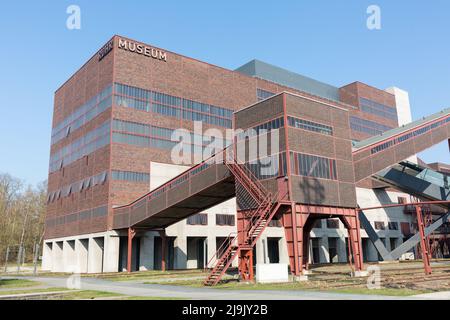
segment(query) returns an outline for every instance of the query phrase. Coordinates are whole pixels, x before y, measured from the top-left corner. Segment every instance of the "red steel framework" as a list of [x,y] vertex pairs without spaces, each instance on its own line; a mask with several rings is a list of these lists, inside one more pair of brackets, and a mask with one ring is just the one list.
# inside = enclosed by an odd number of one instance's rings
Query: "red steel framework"
[[427,214],[427,209],[432,205],[450,205],[450,201],[426,201],[422,202],[416,202],[396,204],[378,206],[360,209],[359,210],[363,211],[367,211],[377,209],[381,209],[399,207],[403,207],[412,206],[415,208],[415,212],[417,220],[417,225],[420,238],[420,250],[422,254],[422,258],[424,266],[424,271],[426,275],[432,274],[431,261],[431,251],[429,245],[429,241],[427,245],[428,237],[425,236],[425,220],[423,216],[425,208],[425,213]]

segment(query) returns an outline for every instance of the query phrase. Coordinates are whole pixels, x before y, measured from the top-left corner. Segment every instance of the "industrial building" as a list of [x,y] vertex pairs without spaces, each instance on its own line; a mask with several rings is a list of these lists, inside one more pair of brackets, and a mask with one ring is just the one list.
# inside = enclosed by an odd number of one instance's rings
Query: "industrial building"
[[[300,275],[312,263],[352,262],[356,271],[363,269],[363,262],[387,259],[380,242],[388,252],[394,251],[415,233],[417,225],[413,212],[406,206],[380,207],[416,201],[411,198],[448,201],[447,166],[443,164],[426,165],[415,158],[415,154],[450,138],[450,109],[413,122],[407,91],[394,87],[382,90],[360,82],[355,82],[339,88],[257,60],[252,61],[232,71],[120,36],[115,36],[55,92],[48,185],[48,199],[42,269],[58,272],[93,273],[161,269],[213,268],[206,284],[215,284],[230,265],[238,266],[243,279],[253,279],[253,264],[288,263],[292,275]],[[243,164],[236,163],[239,144],[247,151],[252,141],[263,135],[272,138],[266,158],[276,165],[275,170],[262,173],[263,161],[244,152]],[[410,190],[394,171],[396,165],[418,171],[416,178],[426,182],[431,171],[437,183],[431,182],[433,189]],[[180,144],[172,138],[180,128],[192,138],[181,146],[192,155],[191,163],[174,163],[173,150]],[[210,150],[208,141],[198,135],[198,122],[202,125],[201,132],[221,132],[224,138],[214,141],[222,148]],[[257,131],[256,136],[226,136],[225,131],[230,128]],[[365,213],[369,225],[360,226],[359,208],[381,207]],[[430,215],[440,216],[448,211],[444,206],[430,206]],[[397,259],[410,259],[417,255],[412,249],[399,255]],[[442,255],[448,248],[445,239],[438,248]]]

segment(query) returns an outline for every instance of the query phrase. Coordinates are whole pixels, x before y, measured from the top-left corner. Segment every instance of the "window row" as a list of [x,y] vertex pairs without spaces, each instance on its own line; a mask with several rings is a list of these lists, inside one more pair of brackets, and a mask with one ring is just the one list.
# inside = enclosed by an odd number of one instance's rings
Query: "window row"
[[397,109],[394,107],[390,107],[373,101],[368,99],[362,98],[360,98],[360,101],[361,111],[379,116],[385,118],[390,119],[396,121],[398,121]]
[[270,97],[275,95],[276,94],[259,88],[257,88],[257,97],[258,101],[261,101],[266,99]]
[[150,175],[147,173],[136,172],[126,171],[119,171],[113,170],[112,173],[112,180],[128,181],[133,182],[137,182],[148,183],[150,180]]
[[337,176],[336,161],[333,159],[310,155],[293,152],[290,153],[291,159],[292,174],[302,176],[318,178],[332,180],[337,180]]
[[282,127],[284,127],[284,119],[285,118],[281,117],[261,124],[251,128],[247,129],[242,132],[238,132],[237,135],[238,140],[241,140],[246,138],[244,137],[249,137],[249,138],[260,135],[272,130],[278,129]]
[[[235,215],[227,214],[216,214],[216,225],[219,226],[235,226]],[[204,214],[200,213],[202,214],[198,214],[188,217],[186,221],[187,225],[204,225],[204,226],[208,225],[208,214]]]
[[351,128],[352,130],[368,134],[373,136],[378,135],[389,130],[393,129],[393,127],[386,126],[375,122],[363,119],[353,116],[350,117],[350,122]]
[[50,155],[50,172],[54,172],[59,170],[71,163],[72,163],[93,152],[109,144],[110,142],[110,122],[106,121],[99,127],[89,132],[85,135],[72,142],[72,143],[58,150]]
[[69,214],[64,216],[49,218],[46,221],[46,227],[53,227],[57,226],[85,220],[93,218],[97,218],[107,216],[108,212],[108,208],[109,207],[105,206],[100,207],[71,214]]
[[194,101],[165,94],[124,85],[115,83],[115,101],[117,105],[160,114],[173,117],[194,121],[203,121],[210,124],[230,128],[232,124],[231,120],[233,112],[232,110]]
[[298,128],[310,131],[328,135],[333,135],[333,128],[330,126],[325,125],[297,118],[296,118],[289,116],[288,119],[289,126],[296,128]]
[[287,172],[286,157],[286,153],[278,153],[280,154],[273,155],[255,160],[251,161],[245,165],[251,172],[256,178],[262,180],[282,176],[286,176]]
[[[384,221],[374,221],[374,224],[375,230],[386,230],[386,226]],[[399,230],[399,227],[398,222],[388,222],[388,229],[391,230]]]
[[[153,126],[145,124],[114,119],[113,122],[113,130],[118,132],[142,135],[152,137],[156,137],[165,139],[175,143],[175,145],[179,141],[172,141],[172,137],[176,130],[167,128]],[[207,145],[211,143],[210,137],[198,135],[190,132],[188,137],[182,137],[184,139],[189,139],[191,144],[198,144]],[[230,143],[227,139],[224,143],[223,139],[214,137],[214,144],[220,146],[220,148],[224,148],[230,144]],[[174,138],[180,139],[182,138],[174,135]],[[180,131],[180,133],[186,133],[185,129],[184,131]]]
[[401,135],[394,139],[386,142],[371,149],[371,153],[374,154],[406,141],[431,131],[450,122],[450,116],[448,116],[441,120],[420,128],[408,133]]
[[94,97],[86,103],[76,109],[76,111],[71,114],[58,124],[52,129],[51,145],[61,140],[94,118],[99,114],[111,107],[112,103],[112,86],[110,85],[100,93]]
[[49,193],[47,199],[47,203],[51,203],[62,198],[70,196],[72,194],[81,192],[89,189],[93,187],[98,185],[102,185],[106,183],[108,176],[106,171],[99,174],[95,175],[65,186],[55,191]]

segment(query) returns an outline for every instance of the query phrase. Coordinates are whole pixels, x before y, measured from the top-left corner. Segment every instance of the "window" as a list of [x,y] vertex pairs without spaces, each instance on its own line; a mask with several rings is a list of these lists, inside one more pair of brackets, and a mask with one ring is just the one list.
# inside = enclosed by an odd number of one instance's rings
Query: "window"
[[190,225],[207,225],[208,223],[208,215],[206,214],[197,214],[187,218],[187,224]]
[[83,136],[74,141],[68,145],[54,152],[50,156],[50,172],[55,172],[66,166],[103,147],[110,143],[110,121],[105,121],[102,125],[90,131]]
[[390,107],[365,98],[360,98],[360,101],[361,111],[379,116],[385,118],[396,121],[397,122],[398,120],[397,111],[395,107]]
[[270,156],[259,159],[254,160],[247,163],[245,165],[252,173],[256,178],[262,180],[286,175],[286,157],[284,152],[279,154]]
[[388,229],[391,230],[398,230],[399,228],[398,223],[396,222],[388,222]]
[[259,88],[257,88],[257,97],[258,101],[264,100],[270,97],[275,95],[276,94]]
[[148,183],[150,180],[150,175],[146,173],[135,172],[125,171],[118,171],[114,170],[113,172],[112,170],[112,179],[115,180],[128,181],[133,182],[137,182]]
[[216,214],[216,225],[221,226],[234,226],[235,224],[235,217],[234,215],[222,214]]
[[333,135],[333,130],[331,126],[329,126],[305,120],[292,117],[289,116],[288,119],[289,126],[306,130],[323,134],[329,135]]
[[398,197],[398,204],[406,204],[407,202],[407,198],[405,197]]
[[194,121],[202,121],[213,125],[231,128],[233,110],[223,108],[203,103],[177,97],[158,92],[146,90],[121,84],[115,83],[115,103],[119,106],[128,107],[148,112],[152,112],[172,117]]
[[385,223],[380,221],[375,221],[374,224],[376,230],[385,230]]
[[90,100],[84,104],[78,107],[75,111],[60,122],[52,129],[52,133],[51,142],[52,145],[65,138],[79,128],[107,109],[111,107],[112,103],[112,87],[113,86],[109,85],[101,92]]
[[339,229],[339,220],[337,219],[328,219],[326,220],[327,222],[327,228],[330,229]]
[[125,121],[114,119],[113,122],[113,131],[117,131],[140,134],[145,135],[149,135],[150,133],[150,126],[148,125],[133,122]]
[[336,161],[333,159],[325,158],[317,156],[309,155],[293,152],[291,152],[291,161],[292,173],[296,175],[326,179],[331,180],[337,180],[337,176]]
[[352,130],[368,134],[373,136],[378,135],[386,131],[393,129],[393,127],[383,125],[376,122],[371,121],[360,118],[359,117],[351,116],[350,118],[350,122],[351,128]]
[[281,117],[280,118],[274,119],[243,131],[244,132],[238,132],[236,137],[240,140],[242,140],[248,137],[250,138],[256,135],[260,135],[260,134],[268,132],[272,130],[278,129],[282,127],[284,127],[284,119],[285,118]]
[[381,145],[375,147],[371,149],[371,153],[374,154],[384,150],[388,148],[406,141],[415,137],[429,132],[434,129],[439,127],[445,125],[450,122],[450,116],[445,117],[447,118],[442,119],[424,127],[418,128],[419,129],[413,131],[397,137]]
[[269,222],[268,227],[282,227],[282,223],[281,219],[273,219]]

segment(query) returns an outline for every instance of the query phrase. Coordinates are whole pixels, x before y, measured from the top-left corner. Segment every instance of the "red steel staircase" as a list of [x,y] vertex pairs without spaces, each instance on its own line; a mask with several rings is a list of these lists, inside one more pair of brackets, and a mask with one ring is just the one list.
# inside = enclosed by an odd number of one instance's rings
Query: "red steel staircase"
[[[230,236],[228,241],[224,242],[215,255],[206,266],[209,267],[210,263],[216,256],[220,256],[204,282],[205,286],[214,286],[219,282],[235,258],[242,251],[251,251],[264,230],[278,210],[279,205],[275,198],[265,188],[260,182],[246,166],[235,161],[233,156],[233,159],[225,160],[224,163],[236,179],[236,182],[242,186],[244,192],[237,192],[237,196],[253,203],[255,208],[246,217],[247,222],[245,227],[243,240],[239,241],[238,236]],[[240,269],[241,276],[244,278],[243,271]],[[253,270],[250,271],[253,275]]]

